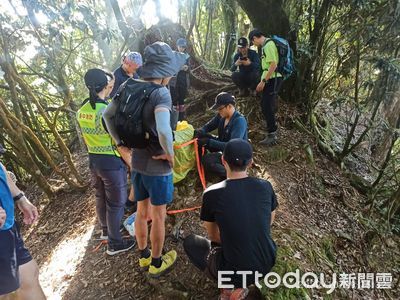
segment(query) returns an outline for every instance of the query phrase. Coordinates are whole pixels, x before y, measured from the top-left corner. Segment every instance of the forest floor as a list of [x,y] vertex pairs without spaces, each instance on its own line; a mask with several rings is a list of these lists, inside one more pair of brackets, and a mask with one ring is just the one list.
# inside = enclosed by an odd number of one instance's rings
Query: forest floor
[[[268,299],[400,299],[399,282],[400,267],[399,238],[394,236],[378,234],[363,216],[364,198],[351,185],[338,166],[320,152],[313,138],[297,130],[293,124],[294,118],[299,115],[296,108],[286,103],[280,103],[278,121],[280,125],[279,144],[271,148],[260,147],[257,143],[264,135],[262,120],[257,99],[253,97],[238,98],[238,109],[249,119],[249,137],[254,146],[255,162],[250,174],[271,181],[280,202],[275,221],[272,227],[272,236],[279,248],[277,262],[273,270],[281,275],[299,269],[301,273],[310,272],[323,273],[327,275],[337,274],[338,286],[340,273],[392,273],[392,290],[374,289],[356,289],[337,288],[329,296],[326,289],[280,288],[262,291]],[[36,188],[32,187],[27,193],[40,210],[40,221],[32,227],[23,227],[26,243],[40,266],[40,280],[48,299],[82,300],[87,299],[217,299],[219,293],[216,284],[210,281],[193,266],[189,262],[183,250],[182,241],[174,239],[171,232],[175,224],[182,224],[180,233],[184,235],[191,233],[204,234],[198,210],[167,217],[167,235],[165,250],[174,249],[178,250],[178,260],[174,269],[159,280],[151,280],[139,270],[137,251],[110,257],[105,252],[106,248],[98,239],[100,231],[96,224],[94,190],[89,188],[83,192],[63,191],[53,201],[46,200]],[[174,203],[171,208],[176,209],[176,202],[185,207],[200,205],[202,192],[201,184],[194,169],[182,183],[176,185]],[[197,126],[209,119],[212,114],[204,109],[189,115],[189,120]],[[79,169],[89,182],[87,158],[84,154],[76,154],[75,159]],[[52,180],[54,185],[58,184],[57,178]]]

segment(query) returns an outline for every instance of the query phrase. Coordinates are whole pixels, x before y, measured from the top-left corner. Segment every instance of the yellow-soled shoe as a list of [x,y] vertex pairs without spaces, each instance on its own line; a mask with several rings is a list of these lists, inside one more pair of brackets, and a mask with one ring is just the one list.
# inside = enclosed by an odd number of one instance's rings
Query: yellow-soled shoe
[[170,271],[171,269],[174,265],[176,261],[177,257],[177,253],[175,250],[171,250],[162,256],[161,259],[162,262],[160,267],[158,268],[152,265],[150,265],[149,270],[149,276],[153,278],[157,278]]
[[148,270],[149,267],[151,263],[152,259],[151,253],[150,256],[147,258],[139,258],[139,263],[140,269],[144,271]]

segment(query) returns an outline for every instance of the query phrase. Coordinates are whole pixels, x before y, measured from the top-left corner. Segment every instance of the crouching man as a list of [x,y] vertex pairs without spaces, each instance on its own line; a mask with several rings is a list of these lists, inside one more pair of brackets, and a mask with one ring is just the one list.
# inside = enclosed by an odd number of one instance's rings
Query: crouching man
[[[276,246],[270,235],[270,227],[274,219],[277,200],[271,184],[267,181],[257,178],[249,177],[247,171],[252,162],[252,147],[248,142],[242,139],[233,139],[227,143],[223,153],[222,161],[227,173],[227,179],[211,186],[204,191],[200,218],[204,223],[209,239],[193,234],[188,236],[184,242],[184,248],[191,262],[211,279],[217,280],[219,271],[233,271],[233,275],[228,275],[224,272],[224,284],[231,284],[238,288],[235,292],[245,292],[243,277],[238,271],[251,271],[252,273],[246,277],[245,287],[255,283],[254,276],[256,271],[264,275],[268,273],[275,263],[276,253]],[[232,292],[223,289],[223,294]]]

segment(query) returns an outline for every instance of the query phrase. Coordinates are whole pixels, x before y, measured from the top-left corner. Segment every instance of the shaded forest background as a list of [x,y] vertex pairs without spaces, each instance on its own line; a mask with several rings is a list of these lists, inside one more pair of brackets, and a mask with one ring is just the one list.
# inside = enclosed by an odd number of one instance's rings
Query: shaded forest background
[[[187,37],[192,58],[192,86],[209,86],[215,88],[210,75],[217,73],[229,75],[225,70],[230,67],[238,38],[246,35],[255,26],[270,34],[279,34],[289,40],[295,52],[297,73],[285,83],[282,99],[298,104],[302,112],[301,116],[293,116],[292,125],[313,136],[320,149],[343,168],[355,187],[366,196],[364,205],[366,218],[378,230],[400,233],[400,148],[399,136],[400,116],[400,4],[397,0],[377,1],[358,0],[342,1],[317,0],[313,1],[231,0],[199,0],[153,1],[153,6],[141,0],[67,1],[28,0],[16,1],[8,0],[0,3],[0,142],[9,150],[5,156],[5,163],[24,185],[37,184],[50,198],[66,189],[85,189],[88,184],[74,163],[74,155],[84,149],[75,119],[75,112],[87,95],[82,79],[87,68],[100,67],[112,70],[118,66],[122,55],[127,51],[142,51],[146,44],[162,39],[174,48],[177,37]],[[177,4],[177,14],[174,21],[164,6]],[[58,174],[62,181],[52,182],[47,179],[52,172]],[[150,9],[155,15],[151,18],[145,11]]]

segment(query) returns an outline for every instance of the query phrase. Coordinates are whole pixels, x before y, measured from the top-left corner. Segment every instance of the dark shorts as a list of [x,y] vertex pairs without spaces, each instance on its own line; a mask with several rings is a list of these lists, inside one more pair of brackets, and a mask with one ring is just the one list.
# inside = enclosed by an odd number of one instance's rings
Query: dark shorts
[[20,233],[18,224],[14,222],[14,226],[10,229],[6,230],[0,230],[0,295],[11,293],[19,288],[19,266],[20,266],[32,260],[32,258],[29,252],[25,247]]
[[131,178],[134,189],[135,201],[141,201],[150,198],[151,204],[155,206],[169,204],[171,201],[172,203],[174,186],[173,185],[173,178],[172,174],[165,176],[150,176],[146,175],[133,171],[131,175]]

